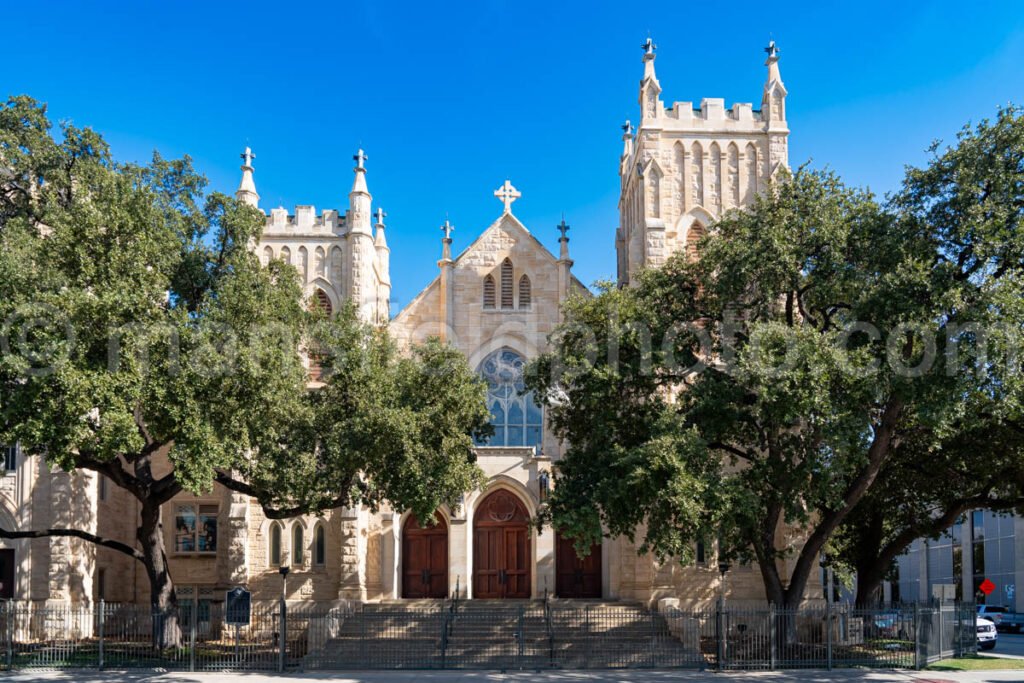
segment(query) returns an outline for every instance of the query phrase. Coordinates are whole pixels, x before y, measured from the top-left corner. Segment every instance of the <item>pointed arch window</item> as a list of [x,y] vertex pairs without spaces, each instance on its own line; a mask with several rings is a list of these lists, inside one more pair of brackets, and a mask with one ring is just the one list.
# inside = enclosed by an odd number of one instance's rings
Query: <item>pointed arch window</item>
[[519,284],[519,309],[531,309],[531,304],[532,293],[531,288],[531,282],[528,276],[524,274],[520,279]]
[[333,307],[329,296],[323,289],[317,288],[315,294],[315,304],[318,310],[329,316],[333,313]]
[[293,529],[292,536],[292,565],[297,567],[303,565],[304,561],[304,530],[301,522],[296,522]]
[[282,526],[276,522],[271,525],[270,531],[269,552],[269,564],[272,566],[280,566],[282,558]]
[[526,392],[523,374],[526,363],[524,358],[511,349],[502,349],[487,356],[481,364],[478,371],[487,384],[487,403],[492,415],[491,424],[495,432],[489,439],[478,441],[478,445],[501,446],[527,446],[536,447],[541,444],[543,431],[543,413],[532,392]]
[[274,257],[273,254],[273,250],[271,246],[266,246],[263,251],[263,266],[269,265],[270,261],[272,261]]
[[292,264],[291,255],[291,250],[286,246],[281,248],[280,254],[280,259],[290,266]]
[[502,263],[500,268],[501,290],[501,309],[514,309],[513,278],[514,280],[514,268],[510,259],[506,258]]
[[321,523],[316,526],[314,533],[313,562],[315,566],[324,566],[326,562],[326,534],[324,525]]
[[483,309],[495,309],[496,305],[496,289],[494,277],[489,274],[483,279]]

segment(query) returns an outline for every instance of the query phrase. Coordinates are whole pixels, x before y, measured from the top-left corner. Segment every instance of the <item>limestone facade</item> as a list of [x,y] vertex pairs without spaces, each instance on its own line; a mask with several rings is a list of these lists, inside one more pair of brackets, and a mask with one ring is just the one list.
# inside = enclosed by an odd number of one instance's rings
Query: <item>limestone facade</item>
[[[346,210],[271,209],[261,239],[252,247],[262,260],[282,259],[298,269],[306,297],[334,310],[352,300],[365,321],[386,325],[403,345],[438,336],[459,349],[490,383],[488,402],[499,428],[494,439],[478,447],[478,461],[489,480],[483,490],[467,492],[458,508],[438,510],[445,534],[443,549],[412,573],[418,528],[405,510],[340,509],[287,520],[267,520],[257,502],[217,486],[202,497],[182,493],[163,508],[163,527],[173,577],[182,597],[218,602],[229,587],[246,586],[258,601],[281,596],[280,565],[290,566],[286,596],[293,601],[370,601],[401,598],[422,589],[450,596],[457,588],[463,597],[490,595],[499,581],[501,594],[535,598],[560,591],[566,577],[591,572],[590,596],[646,601],[675,596],[692,605],[713,600],[721,584],[712,548],[706,549],[696,566],[658,565],[626,539],[606,539],[585,567],[566,570],[554,530],[510,530],[509,519],[538,512],[563,449],[536,404],[514,391],[524,363],[545,351],[566,297],[589,292],[573,275],[565,222],[560,225],[559,254],[550,253],[512,209],[521,193],[507,180],[495,193],[504,208],[464,251],[453,256],[450,223],[444,225],[437,276],[391,320],[389,255],[383,211],[371,205],[365,153],[358,151]],[[619,281],[625,285],[642,267],[657,267],[672,251],[691,248],[697,234],[725,212],[748,204],[786,160],[785,92],[774,47],[768,54],[768,76],[760,111],[741,103],[726,109],[721,99],[703,99],[698,110],[686,101],[665,109],[655,72],[653,45],[647,45],[640,91],[641,117],[635,134],[627,122],[620,165],[620,223],[615,235]],[[6,526],[24,529],[75,523],[109,537],[133,542],[139,507],[127,493],[93,475],[50,473],[37,457],[19,457],[15,469],[0,480],[0,516]],[[16,557],[14,597],[33,600],[147,602],[149,583],[139,563],[116,552],[67,538],[0,543]],[[733,599],[760,600],[764,596],[756,567],[739,567],[729,574],[728,593]],[[259,209],[251,150],[245,150],[237,198]],[[498,553],[506,563],[489,578],[481,574],[496,528],[506,535]],[[509,563],[525,563],[525,571],[509,580]],[[430,575],[435,561],[443,565],[437,582]]]
[[661,99],[662,90],[654,69],[655,55],[653,42],[645,44],[644,71],[639,93],[641,116],[636,132],[628,120],[624,126],[623,149],[619,164],[620,188],[619,210],[620,222],[616,234],[619,283],[628,283],[642,267],[659,267],[672,252],[692,248],[709,226],[728,210],[749,205],[776,172],[788,164],[788,131],[785,108],[787,93],[779,71],[777,50],[772,42],[768,49],[768,74],[759,111],[749,103],[735,103],[728,109],[721,98],[703,98],[698,109],[690,102],[676,102],[668,109]]

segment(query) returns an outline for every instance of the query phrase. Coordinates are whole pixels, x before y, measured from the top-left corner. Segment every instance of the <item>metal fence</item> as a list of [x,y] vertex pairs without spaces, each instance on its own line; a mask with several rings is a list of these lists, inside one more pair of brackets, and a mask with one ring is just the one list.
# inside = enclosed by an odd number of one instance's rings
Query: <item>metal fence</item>
[[940,659],[971,653],[976,649],[975,607],[970,604],[913,604],[865,610],[844,606],[780,610],[769,607],[654,611],[636,605],[560,603],[545,600],[508,605],[446,601],[427,608],[391,603],[341,607],[286,607],[280,604],[254,603],[248,626],[226,624],[223,603],[184,602],[174,614],[132,605],[105,604],[83,607],[8,602],[0,605],[0,633],[4,638],[4,669],[142,669],[204,671],[273,671],[389,669],[469,669],[502,670],[664,668],[739,670],[852,667],[917,669]]

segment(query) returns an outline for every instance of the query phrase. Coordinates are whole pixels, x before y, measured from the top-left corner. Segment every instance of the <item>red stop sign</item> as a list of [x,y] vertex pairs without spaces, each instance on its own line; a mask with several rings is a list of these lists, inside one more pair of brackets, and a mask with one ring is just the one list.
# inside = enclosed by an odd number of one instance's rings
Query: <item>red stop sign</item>
[[990,580],[986,578],[980,585],[979,589],[983,594],[987,596],[993,592],[996,587],[994,583]]

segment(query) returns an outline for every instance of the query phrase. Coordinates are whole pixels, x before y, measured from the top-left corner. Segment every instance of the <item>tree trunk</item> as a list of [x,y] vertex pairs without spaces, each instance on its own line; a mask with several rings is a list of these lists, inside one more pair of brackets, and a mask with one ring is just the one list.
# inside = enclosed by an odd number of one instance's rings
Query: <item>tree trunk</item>
[[144,557],[143,561],[151,587],[151,604],[153,611],[153,643],[155,648],[161,650],[180,647],[182,642],[176,593],[170,575],[165,548],[163,530],[160,517],[160,505],[148,502],[142,504],[140,525],[137,534]]
[[884,579],[884,571],[879,571],[878,565],[880,561],[874,566],[857,567],[857,578],[856,605],[861,608],[876,607],[882,600],[882,587]]

